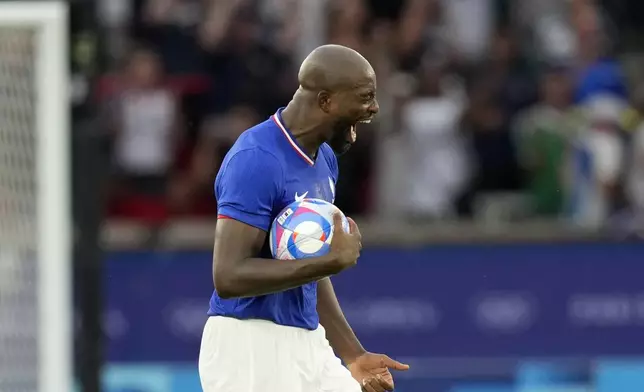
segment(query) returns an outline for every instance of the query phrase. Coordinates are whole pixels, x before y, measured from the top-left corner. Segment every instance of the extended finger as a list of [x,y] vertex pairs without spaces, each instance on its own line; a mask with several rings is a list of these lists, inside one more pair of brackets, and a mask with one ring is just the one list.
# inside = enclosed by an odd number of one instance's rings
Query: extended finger
[[381,361],[382,365],[395,370],[404,371],[409,369],[410,368],[408,364],[405,364],[397,361],[385,355],[381,355]]

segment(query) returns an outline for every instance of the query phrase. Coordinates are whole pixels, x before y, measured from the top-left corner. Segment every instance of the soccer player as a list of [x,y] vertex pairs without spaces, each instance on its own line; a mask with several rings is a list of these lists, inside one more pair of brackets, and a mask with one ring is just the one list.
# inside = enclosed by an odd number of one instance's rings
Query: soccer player
[[362,347],[343,315],[329,277],[355,265],[361,248],[361,237],[355,222],[350,220],[350,234],[342,230],[339,216],[335,216],[335,228],[328,256],[288,261],[271,259],[267,233],[274,218],[288,204],[305,197],[334,201],[338,169],[336,154],[345,153],[356,140],[358,123],[369,122],[378,111],[375,73],[368,61],[354,50],[339,45],[325,45],[314,50],[302,63],[298,76],[300,86],[289,104],[265,121],[245,131],[227,154],[215,181],[215,190],[219,213],[215,236],[213,263],[214,292],[210,301],[209,318],[204,328],[199,359],[199,372],[204,392],[378,392],[393,390],[394,383],[389,369],[405,370],[409,367],[382,354],[370,353]]

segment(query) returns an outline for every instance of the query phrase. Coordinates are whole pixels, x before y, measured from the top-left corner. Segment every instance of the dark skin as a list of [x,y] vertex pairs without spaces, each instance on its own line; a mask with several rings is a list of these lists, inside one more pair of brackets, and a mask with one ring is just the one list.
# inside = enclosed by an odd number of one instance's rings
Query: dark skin
[[[364,392],[380,392],[393,390],[393,379],[389,369],[406,370],[409,366],[393,360],[385,355],[367,352],[359,342],[345,318],[339,304],[329,277],[355,265],[359,256],[361,247],[361,235],[355,222],[350,219],[350,234],[341,229],[340,216],[335,216],[334,231],[329,253],[322,257],[299,260],[297,262],[257,258],[266,240],[267,232],[232,219],[220,219],[216,226],[213,266],[214,283],[219,296],[223,298],[249,297],[270,294],[298,287],[311,282],[318,282],[318,298],[317,309],[328,340],[335,353],[343,360],[356,380],[361,383]],[[303,62],[298,75],[300,87],[282,114],[282,118],[306,153],[314,160],[322,143],[328,143],[338,155],[346,152],[356,140],[356,129],[359,122],[370,120],[378,111],[375,73],[366,59],[352,49],[337,45],[325,45],[314,50]]]

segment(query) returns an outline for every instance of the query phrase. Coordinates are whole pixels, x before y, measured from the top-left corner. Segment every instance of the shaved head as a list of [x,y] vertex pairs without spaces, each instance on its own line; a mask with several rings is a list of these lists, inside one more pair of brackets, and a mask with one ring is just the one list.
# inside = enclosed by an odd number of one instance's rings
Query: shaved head
[[325,90],[330,91],[336,91],[355,87],[362,83],[368,83],[375,79],[375,73],[371,65],[361,54],[354,50],[340,45],[325,45],[317,48],[309,54],[303,62],[298,73],[298,78],[300,86],[305,89],[315,91]]
[[369,122],[378,111],[378,104],[376,100],[376,76],[371,64],[357,51],[341,45],[325,45],[317,48],[310,53],[302,63],[298,74],[299,88],[294,98],[318,112],[316,117],[325,124],[322,139],[326,142],[339,154],[346,152],[356,139],[357,124],[361,122]]

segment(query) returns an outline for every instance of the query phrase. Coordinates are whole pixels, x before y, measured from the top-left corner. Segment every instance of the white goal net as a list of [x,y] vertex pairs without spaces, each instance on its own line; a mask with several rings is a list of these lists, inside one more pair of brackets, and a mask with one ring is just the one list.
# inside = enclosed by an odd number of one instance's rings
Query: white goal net
[[67,11],[62,2],[0,2],[0,392],[72,392],[71,303],[71,233],[69,165],[69,107],[68,102]]

